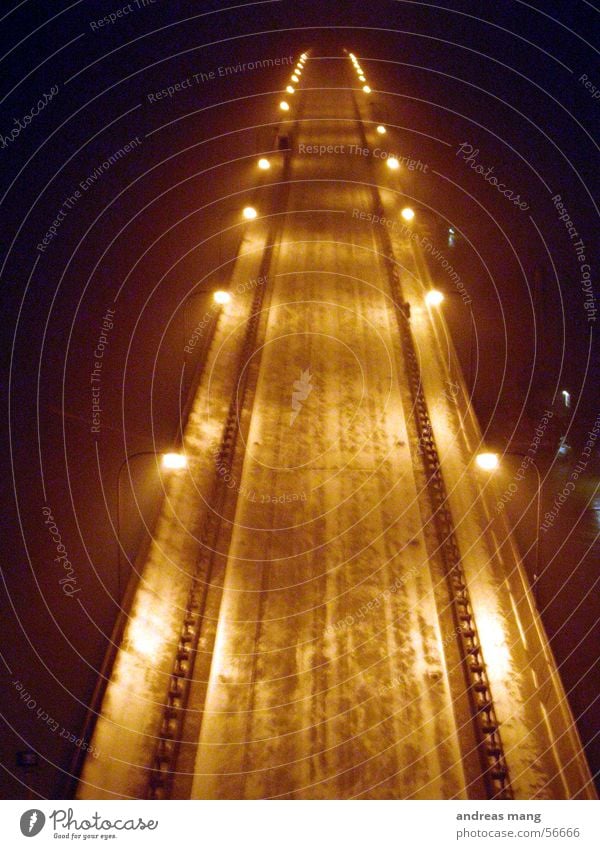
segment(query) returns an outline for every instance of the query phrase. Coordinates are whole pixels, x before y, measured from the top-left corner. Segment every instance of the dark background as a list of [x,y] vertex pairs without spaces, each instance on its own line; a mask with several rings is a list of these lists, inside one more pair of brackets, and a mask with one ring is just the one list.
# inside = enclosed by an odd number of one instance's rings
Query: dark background
[[[268,179],[257,184],[255,158],[274,147],[278,96],[290,74],[286,66],[218,76],[218,68],[310,51],[312,57],[356,52],[370,80],[375,112],[391,128],[385,141],[391,150],[427,161],[430,173],[406,179],[407,198],[420,209],[432,208],[431,231],[461,275],[473,302],[466,307],[433,261],[431,271],[447,295],[447,317],[486,437],[492,445],[526,447],[545,408],[556,411],[538,460],[545,480],[542,500],[550,506],[600,411],[598,349],[585,311],[575,251],[550,199],[559,192],[584,242],[593,277],[597,270],[597,126],[600,103],[578,80],[583,73],[600,89],[597,37],[599,14],[590,3],[456,2],[274,2],[235,4],[155,1],[94,32],[89,23],[128,4],[61,0],[3,7],[0,133],[6,137],[43,94],[58,85],[54,100],[0,153],[3,449],[2,500],[2,727],[0,749],[3,796],[59,798],[70,792],[68,772],[77,748],[64,736],[79,735],[118,609],[119,589],[158,503],[143,496],[157,470],[151,453],[175,444],[198,357],[182,353],[189,331],[205,313],[213,287],[224,281],[239,238],[236,213],[245,203],[268,204]],[[598,445],[582,483],[544,546],[545,576],[537,597],[594,770],[599,760],[593,719],[595,643],[598,516]],[[137,136],[143,143],[105,172],[71,209],[44,254],[36,249],[64,201],[103,161]],[[103,317],[108,307],[116,311],[103,363],[101,434],[91,435],[90,376]],[[531,210],[520,211],[455,156],[462,141],[480,150],[479,159],[527,201]],[[71,599],[61,591],[53,544],[44,525],[43,506],[51,508],[76,575],[78,594]],[[217,75],[153,104],[147,95],[199,73]],[[29,772],[16,765],[17,752],[36,751],[40,765]],[[518,530],[528,551],[535,529],[525,522]],[[37,705],[27,709],[14,682],[20,682]],[[448,225],[459,233],[453,249],[444,244]],[[564,457],[555,454],[562,436],[572,448]],[[563,408],[562,389],[571,392],[571,408]],[[136,509],[131,488],[144,502]]]

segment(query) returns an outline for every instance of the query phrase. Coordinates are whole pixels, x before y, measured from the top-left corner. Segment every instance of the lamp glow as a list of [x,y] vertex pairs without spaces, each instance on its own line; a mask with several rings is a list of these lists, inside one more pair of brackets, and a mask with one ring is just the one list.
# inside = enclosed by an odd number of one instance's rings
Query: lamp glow
[[435,307],[440,305],[444,301],[444,297],[443,293],[438,290],[431,290],[426,293],[425,300],[428,305]]
[[476,463],[479,468],[485,471],[495,471],[499,466],[499,459],[497,454],[489,452],[485,452],[477,455],[476,459]]
[[279,105],[280,109],[283,111],[289,111],[289,104],[285,101],[281,101]]
[[243,217],[247,220],[252,220],[256,218],[258,213],[254,207],[249,206],[244,208],[242,213]]
[[379,134],[382,135],[386,134],[387,131],[385,127],[386,126],[380,125],[376,127],[378,135]]
[[368,85],[364,85],[362,89],[365,93],[371,93],[371,89]]
[[293,94],[295,91],[294,87],[290,85],[289,84],[286,88],[286,92],[290,94]]
[[400,168],[400,164],[397,158],[395,157],[388,157],[386,161],[387,167],[391,170],[397,170]]
[[169,471],[176,470],[181,470],[187,468],[187,460],[186,456],[180,453],[170,452],[172,453],[166,453],[162,455],[162,468]]
[[229,293],[223,290],[219,290],[214,292],[213,299],[217,304],[224,305],[231,301],[231,297]]
[[300,82],[299,81],[299,77],[295,74],[294,73],[291,77],[291,80],[296,83]]
[[269,160],[265,158],[261,158],[258,162],[258,168],[261,170],[269,170],[271,166]]
[[415,213],[413,209],[409,207],[405,207],[401,212],[401,215],[404,220],[408,221],[412,221],[415,217]]

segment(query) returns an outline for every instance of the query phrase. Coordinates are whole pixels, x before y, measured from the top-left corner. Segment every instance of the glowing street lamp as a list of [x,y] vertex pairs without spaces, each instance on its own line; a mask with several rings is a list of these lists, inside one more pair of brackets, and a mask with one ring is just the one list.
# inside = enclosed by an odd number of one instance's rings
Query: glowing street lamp
[[245,220],[254,220],[258,214],[255,208],[250,206],[248,206],[243,209],[242,214]]
[[280,110],[285,111],[289,111],[290,107],[288,103],[285,101],[281,101],[279,105]]
[[269,160],[265,158],[261,158],[258,162],[258,167],[259,169],[264,171],[269,170],[271,166]]
[[291,77],[291,79],[294,83],[298,83],[299,81],[299,77],[297,74],[293,74]]
[[218,290],[213,293],[213,298],[214,302],[220,305],[225,305],[231,301],[231,297],[229,293],[223,290]]
[[368,85],[364,85],[362,89],[366,94],[371,93],[371,89]]
[[393,157],[388,157],[386,161],[386,164],[389,169],[394,171],[399,169],[400,168],[400,164],[397,158]]
[[188,465],[187,457],[183,453],[170,452],[162,455],[161,464],[163,469],[169,471],[173,471],[186,469]]
[[384,125],[378,125],[376,129],[378,134],[382,135],[386,134],[387,131]]
[[366,79],[364,75],[360,74],[358,78],[359,78],[359,81],[364,82],[362,83],[366,82]]
[[293,94],[295,91],[294,87],[290,85],[289,84],[286,88],[286,92],[290,94]]
[[427,292],[425,297],[425,301],[428,306],[437,307],[444,301],[444,297],[443,293],[438,290],[431,290]]
[[477,455],[475,459],[476,464],[481,470],[490,472],[499,468],[499,459],[498,454],[491,452],[484,452]]
[[415,213],[413,209],[409,207],[405,207],[401,212],[401,215],[404,220],[408,221],[412,221],[415,217]]

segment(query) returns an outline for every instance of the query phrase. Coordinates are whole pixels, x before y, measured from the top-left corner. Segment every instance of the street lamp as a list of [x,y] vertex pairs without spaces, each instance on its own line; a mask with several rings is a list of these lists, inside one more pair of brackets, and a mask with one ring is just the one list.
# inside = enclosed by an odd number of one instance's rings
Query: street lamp
[[186,469],[188,465],[187,458],[184,454],[172,452],[162,454],[161,460],[163,469],[171,471],[172,470],[179,470]]
[[433,289],[428,291],[425,296],[425,300],[426,304],[430,306],[435,307],[439,306],[444,300],[444,296],[442,292],[438,290]]
[[412,221],[415,217],[415,213],[413,209],[409,207],[402,208],[401,214],[402,218],[406,221]]
[[[143,457],[154,457],[157,461],[160,457],[160,468],[168,473],[184,470],[188,467],[187,457],[182,453],[178,452],[140,451],[127,456],[122,461],[117,472],[116,501],[116,519],[117,541],[117,599],[121,600],[121,557],[122,549],[121,532],[122,528],[121,515],[122,511],[121,498],[122,474],[123,470],[136,460]],[[133,492],[133,484],[130,473],[129,478]]]
[[479,468],[485,471],[493,471],[499,468],[499,459],[498,454],[490,452],[484,452],[476,455],[475,462]]
[[394,171],[399,169],[400,168],[400,164],[397,158],[395,157],[388,157],[386,161],[386,164],[389,169]]

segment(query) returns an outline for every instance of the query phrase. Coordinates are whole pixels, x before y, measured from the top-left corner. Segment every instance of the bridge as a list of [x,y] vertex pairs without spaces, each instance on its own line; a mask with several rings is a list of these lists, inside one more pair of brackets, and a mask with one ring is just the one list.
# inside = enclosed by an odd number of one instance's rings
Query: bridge
[[357,56],[329,60],[307,52],[274,105],[281,117],[270,151],[257,151],[255,194],[235,191],[229,199],[241,208],[239,251],[220,269],[228,282],[187,343],[206,352],[182,429],[180,451],[163,469],[164,501],[150,545],[139,554],[88,719],[89,751],[80,769],[78,798],[207,799],[471,799],[594,798],[594,790],[574,723],[520,558],[497,500],[493,471],[485,468],[485,447],[428,269],[425,246],[432,243],[431,216],[416,200],[420,166],[394,149]]

